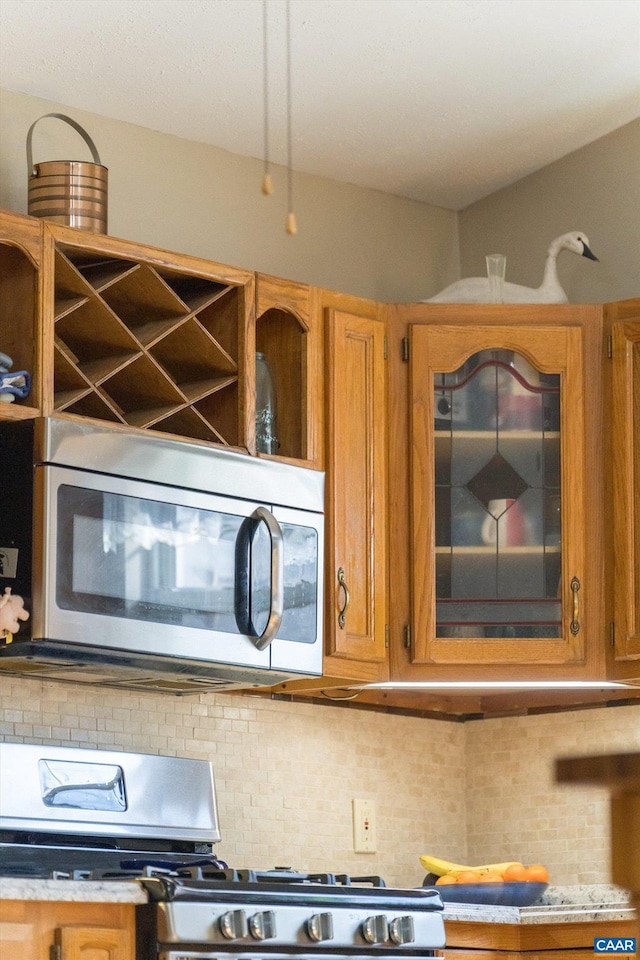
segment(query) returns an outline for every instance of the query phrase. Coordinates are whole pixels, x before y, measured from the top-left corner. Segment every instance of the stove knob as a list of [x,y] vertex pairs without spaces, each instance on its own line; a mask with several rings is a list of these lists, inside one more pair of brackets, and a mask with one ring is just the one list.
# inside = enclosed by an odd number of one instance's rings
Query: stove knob
[[248,934],[248,928],[246,915],[244,910],[238,909],[239,910],[230,911],[222,915],[219,920],[220,931],[225,938],[230,940],[246,938]]
[[409,915],[398,917],[390,921],[389,926],[389,935],[393,943],[402,944],[413,943],[415,940],[415,933],[413,917]]
[[374,944],[386,942],[389,938],[389,925],[387,919],[384,915],[370,916],[362,923],[362,934],[367,943]]
[[307,922],[307,932],[310,939],[316,942],[320,942],[333,939],[334,935],[333,922],[332,914],[328,912],[311,916]]
[[276,917],[272,910],[258,912],[249,918],[249,930],[253,938],[261,941],[274,938],[276,935]]

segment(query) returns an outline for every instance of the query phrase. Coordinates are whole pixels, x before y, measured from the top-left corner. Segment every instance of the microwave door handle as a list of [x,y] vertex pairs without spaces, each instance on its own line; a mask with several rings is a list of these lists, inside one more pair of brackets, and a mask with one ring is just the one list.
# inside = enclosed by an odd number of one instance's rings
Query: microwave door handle
[[258,522],[263,521],[267,527],[271,542],[271,601],[269,618],[263,634],[251,639],[258,650],[265,650],[275,637],[280,627],[284,610],[284,542],[281,528],[275,517],[267,508],[260,506],[253,513],[241,526],[238,536],[236,550],[237,573],[235,611],[236,621],[241,632],[250,635],[255,629],[249,613],[250,576],[249,563],[249,552],[252,536]]
[[269,618],[264,631],[254,642],[257,650],[265,650],[276,636],[280,627],[284,611],[284,540],[282,530],[273,513],[264,507],[260,506],[254,512],[254,517],[263,521],[267,527],[271,542],[271,601]]

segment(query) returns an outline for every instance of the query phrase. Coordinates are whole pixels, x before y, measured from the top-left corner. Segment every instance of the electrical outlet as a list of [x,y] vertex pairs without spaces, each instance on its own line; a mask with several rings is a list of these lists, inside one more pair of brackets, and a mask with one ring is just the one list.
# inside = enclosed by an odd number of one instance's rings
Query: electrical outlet
[[376,825],[374,801],[366,799],[353,799],[352,803],[353,809],[353,824],[354,852],[367,853],[376,852]]

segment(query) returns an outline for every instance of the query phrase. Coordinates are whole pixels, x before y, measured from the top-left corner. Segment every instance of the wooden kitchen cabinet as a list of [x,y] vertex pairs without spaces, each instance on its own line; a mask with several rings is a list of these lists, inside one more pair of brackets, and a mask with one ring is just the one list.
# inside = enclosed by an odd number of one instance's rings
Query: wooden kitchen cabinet
[[[593,939],[590,945],[571,949],[543,949],[519,951],[466,948],[459,949],[454,947],[445,949],[442,954],[443,960],[594,960]],[[636,954],[625,954],[632,959]]]
[[[362,679],[364,664],[371,664],[365,675],[378,676],[377,665],[387,662],[387,562],[386,558],[387,502],[385,326],[380,315],[366,316],[338,303],[326,308],[327,464],[327,599],[325,624],[328,657],[337,661],[349,660],[357,663],[356,676]],[[331,670],[343,671],[343,665],[332,664]]]
[[[600,679],[640,680],[640,299],[607,305],[521,305],[383,304],[0,211],[0,349],[33,374],[32,392],[27,400],[0,404],[0,419],[56,414],[99,420],[240,449],[326,471],[326,642],[323,678],[275,687],[288,694],[383,680]],[[528,483],[526,497],[536,499],[537,529],[523,542],[508,543],[500,557],[479,523],[470,543],[453,539],[452,491],[464,484],[442,482],[442,473],[484,458],[501,424],[451,434],[435,420],[437,399],[453,399],[455,382],[474,358],[516,356],[532,366],[538,379],[495,414],[517,420],[503,432],[499,456],[544,474],[544,483]],[[453,713],[481,713],[489,705],[523,709],[523,695],[446,698],[372,691],[358,695],[359,701]],[[263,354],[273,378],[278,420],[278,448],[270,453],[256,451],[256,353]],[[490,618],[469,609],[476,597],[452,590],[452,582],[486,581],[499,558],[512,596],[498,595]],[[521,428],[534,392],[556,378],[560,406],[541,432]],[[522,501],[522,493],[486,483],[472,494],[486,513],[491,501]],[[533,596],[514,596],[534,579],[539,583]]]
[[[639,462],[640,345],[639,330],[640,300],[614,305],[389,305],[385,320],[388,348],[387,446],[389,458],[388,497],[388,622],[390,626],[389,675],[391,680],[574,679],[639,679],[638,633],[640,593]],[[550,387],[549,397],[557,396],[557,406],[541,403],[542,430],[522,427],[530,401],[526,385],[503,415],[517,419],[505,425],[507,452],[542,474],[538,488],[538,529],[531,543],[509,545],[505,557],[516,562],[516,573],[525,584],[531,568],[542,585],[540,600],[552,612],[514,636],[443,636],[435,631],[439,557],[446,577],[452,544],[438,541],[443,520],[436,526],[436,468],[451,439],[435,420],[435,376],[459,370],[470,357],[487,350],[517,354],[535,369],[535,388]],[[401,690],[365,691],[357,695],[358,702],[456,715],[479,715],[638,697],[636,690],[576,691],[567,692],[520,692],[441,695]],[[368,678],[361,659],[353,676],[344,670],[335,623],[340,597],[335,580],[339,563],[331,544],[334,537],[331,510],[340,508],[331,484],[332,456],[339,457],[340,444],[327,446],[329,543],[327,628],[329,643],[323,676],[315,689]],[[483,541],[459,547],[463,560],[495,561],[495,555]],[[486,431],[461,437],[464,458],[478,459],[477,447],[492,442]],[[348,396],[334,396],[335,409],[351,409]],[[295,683],[283,687],[297,693]]]
[[0,901],[0,956],[9,960],[133,960],[135,953],[135,925],[134,906],[129,904],[28,901],[7,901]]
[[586,654],[581,609],[586,570],[585,466],[587,461],[584,407],[571,399],[585,396],[580,327],[518,324],[513,326],[412,325],[411,336],[412,509],[413,657],[414,662],[456,663],[581,662]]
[[613,572],[611,592],[609,596],[613,646],[610,650],[612,661],[610,672],[616,679],[637,678],[640,673],[640,299],[608,305],[606,309],[612,323],[611,348],[610,416],[607,420],[607,457],[612,469],[605,490],[605,514],[611,534],[608,545],[608,563]]
[[482,922],[473,920],[445,920],[446,946],[443,952],[444,960],[594,960],[594,938],[602,936],[616,938],[625,938],[637,936],[637,926],[635,919],[626,919],[553,922],[525,923]]
[[325,454],[326,487],[325,544],[325,652],[322,678],[286,682],[274,688],[276,693],[315,694],[321,689],[326,697],[343,700],[344,694],[336,688],[353,683],[366,683],[388,679],[387,446],[385,328],[383,304],[326,290],[316,291],[324,320]]
[[39,219],[0,212],[0,350],[14,357],[13,369],[28,369],[34,377],[31,398],[11,404],[0,404],[0,418],[59,414],[87,418],[256,452],[256,351],[264,354],[273,378],[278,408],[278,457],[321,470],[324,454],[322,314],[315,288],[160,249],[45,222]]
[[323,414],[323,346],[321,310],[317,288],[258,273],[256,277],[256,304],[255,349],[262,354],[270,369],[276,400],[277,426],[277,449],[273,451],[274,455],[316,469],[322,469],[324,461]]
[[0,417],[65,414],[247,449],[253,445],[253,405],[249,400],[253,390],[254,359],[246,349],[253,323],[254,273],[101,235],[90,234],[27,217],[0,214],[0,272],[3,296],[0,311],[0,349],[14,357],[13,369],[28,368],[34,378],[31,399],[1,406]]
[[110,927],[76,926],[63,926],[55,929],[55,960],[127,960],[132,957],[131,948],[131,936],[129,931]]
[[[390,354],[396,361],[389,375],[396,418],[390,425],[391,498],[402,505],[390,536],[392,584],[393,679],[516,679],[526,667],[526,676],[544,679],[604,677],[604,538],[603,373],[607,319],[601,307],[585,305],[411,305],[389,308]],[[515,503],[522,506],[519,517],[505,530],[499,517]],[[405,363],[393,341],[405,342]]]

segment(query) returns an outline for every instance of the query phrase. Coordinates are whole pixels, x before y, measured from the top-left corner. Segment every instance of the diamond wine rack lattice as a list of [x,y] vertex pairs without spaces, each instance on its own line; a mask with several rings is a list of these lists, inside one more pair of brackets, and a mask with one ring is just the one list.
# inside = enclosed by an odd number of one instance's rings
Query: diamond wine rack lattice
[[242,287],[149,263],[98,254],[59,244],[55,254],[54,410],[230,445],[240,445],[244,442],[239,414],[240,323]]

